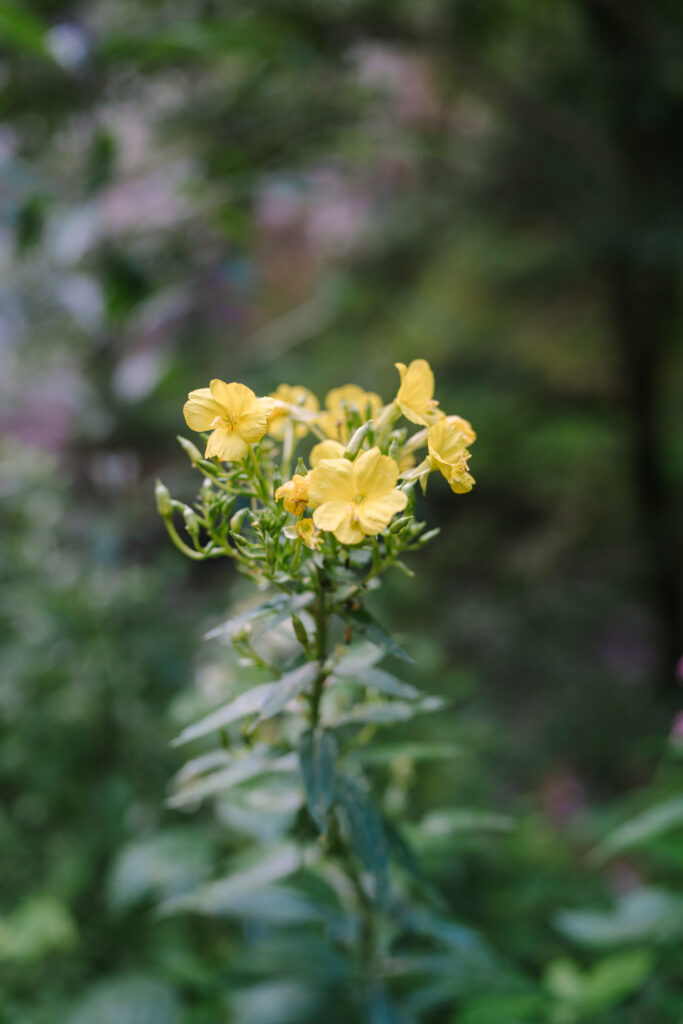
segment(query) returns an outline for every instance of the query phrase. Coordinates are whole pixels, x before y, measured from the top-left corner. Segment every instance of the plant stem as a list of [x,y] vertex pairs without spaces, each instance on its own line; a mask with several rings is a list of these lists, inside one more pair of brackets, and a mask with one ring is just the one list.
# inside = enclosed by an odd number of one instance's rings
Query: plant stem
[[318,675],[314,681],[310,701],[310,722],[314,729],[318,724],[320,712],[320,704],[324,683],[327,676],[325,669],[327,646],[327,615],[326,598],[327,580],[322,570],[318,569],[317,576],[315,615],[316,658],[319,665]]

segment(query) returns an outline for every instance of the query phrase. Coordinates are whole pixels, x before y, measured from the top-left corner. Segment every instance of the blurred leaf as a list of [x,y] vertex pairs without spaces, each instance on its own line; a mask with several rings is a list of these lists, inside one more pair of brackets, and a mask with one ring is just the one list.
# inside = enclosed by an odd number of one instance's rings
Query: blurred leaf
[[676,941],[683,933],[683,897],[652,888],[635,890],[624,895],[610,911],[566,910],[555,915],[554,923],[560,932],[577,943],[591,947],[617,946],[630,943],[666,943]]
[[181,1017],[181,1006],[173,988],[164,982],[148,976],[131,974],[120,976],[93,986],[79,1002],[67,1019],[66,1024],[134,1024],[179,1024]]
[[334,799],[335,776],[335,761],[337,750],[336,739],[327,729],[306,730],[302,735],[299,748],[299,762],[309,810],[314,821],[322,833],[325,833],[327,825],[327,813]]
[[172,746],[178,746],[217,731],[232,723],[250,715],[258,713],[275,690],[279,683],[269,682],[251,688],[226,705],[185,729],[172,741]]
[[386,653],[405,661],[413,663],[414,659],[406,653],[403,649],[368,610],[361,607],[350,612],[351,623],[373,643],[382,648]]
[[229,766],[183,785],[179,791],[167,800],[168,806],[176,808],[196,803],[209,796],[215,795],[267,774],[283,772],[295,772],[297,764],[295,754],[289,754],[274,758],[267,754],[256,752],[235,757],[233,763]]
[[664,833],[683,825],[683,797],[675,796],[651,807],[630,819],[614,830],[602,841],[593,854],[593,859],[599,863],[626,849],[641,846]]
[[75,944],[77,936],[76,927],[67,907],[61,902],[49,894],[36,894],[30,896],[10,913],[0,919],[0,961],[12,961],[23,962],[37,960],[52,953],[66,949]]
[[466,1001],[463,1007],[452,1020],[452,1024],[525,1024],[545,1024],[549,1019],[548,999],[541,994],[533,993],[509,993],[480,995]]
[[636,950],[615,954],[601,960],[589,970],[584,971],[569,959],[559,959],[550,964],[544,978],[546,988],[555,998],[582,1013],[594,1013],[610,1009],[640,989],[652,972],[654,965],[654,958],[650,952]]
[[117,908],[127,908],[143,900],[166,898],[180,894],[195,886],[210,874],[213,857],[212,845],[204,831],[188,828],[177,828],[161,831],[148,838],[131,842],[119,852],[113,865],[108,882],[108,894],[110,903]]
[[274,685],[274,689],[264,704],[255,725],[274,716],[284,710],[289,702],[309,688],[320,672],[320,665],[316,662],[307,662],[297,668],[284,674]]
[[380,816],[371,798],[347,777],[339,775],[336,781],[336,792],[339,803],[344,810],[348,824],[351,843],[362,865],[374,877],[377,901],[381,905],[386,904],[388,897],[388,885],[389,849]]
[[389,702],[360,704],[350,710],[333,718],[330,724],[334,726],[353,724],[369,723],[379,725],[389,725],[410,720],[418,714],[435,712],[443,708],[444,704],[443,699],[436,697],[426,697],[411,704],[397,700]]
[[462,749],[451,743],[426,742],[406,740],[393,743],[367,745],[354,748],[351,753],[354,759],[366,764],[386,764],[398,759],[405,759],[411,761],[433,761],[449,759],[463,756]]
[[0,5],[0,44],[8,44],[12,47],[48,57],[48,53],[45,46],[46,28],[43,22],[33,13],[25,7],[7,0],[1,0]]
[[207,915],[226,913],[248,909],[249,900],[255,891],[295,872],[301,867],[302,859],[301,851],[293,844],[287,843],[279,846],[268,848],[258,856],[252,855],[235,862],[235,870],[226,877],[199,887],[191,893],[168,900],[161,907],[162,913],[174,913],[180,911],[193,911]]
[[370,688],[387,695],[412,700],[418,698],[422,692],[411,685],[401,681],[387,671],[373,667],[367,667],[352,674],[348,668],[344,667],[342,671],[338,667],[333,674],[333,679],[349,680],[359,686]]

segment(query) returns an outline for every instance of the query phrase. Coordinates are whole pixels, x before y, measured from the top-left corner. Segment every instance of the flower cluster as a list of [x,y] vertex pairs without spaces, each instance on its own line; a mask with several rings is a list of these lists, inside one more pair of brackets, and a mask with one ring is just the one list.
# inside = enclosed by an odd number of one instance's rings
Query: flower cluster
[[[429,474],[436,469],[445,477],[454,493],[467,493],[475,483],[468,469],[469,447],[477,437],[468,420],[443,413],[434,397],[434,376],[426,359],[416,359],[408,365],[396,363],[400,379],[395,399],[385,405],[379,395],[352,384],[330,390],[322,405],[306,387],[281,384],[271,396],[259,397],[246,385],[212,380],[209,387],[191,391],[183,410],[188,427],[206,435],[204,457],[186,440],[183,445],[208,478],[230,494],[250,496],[274,509],[283,508],[297,523],[281,523],[282,535],[316,551],[330,534],[342,545],[358,545],[385,532],[399,513],[404,513],[412,499],[412,484],[418,480],[424,490]],[[293,475],[291,469],[296,447],[310,435],[314,441],[308,453],[308,465],[300,457]],[[422,449],[427,449],[419,464],[415,455]],[[232,464],[223,474],[222,463]]]

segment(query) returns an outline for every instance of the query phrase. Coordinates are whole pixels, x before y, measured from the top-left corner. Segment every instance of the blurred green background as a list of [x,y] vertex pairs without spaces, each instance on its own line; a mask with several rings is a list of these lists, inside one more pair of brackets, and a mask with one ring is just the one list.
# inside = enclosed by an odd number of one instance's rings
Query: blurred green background
[[[186,393],[218,375],[266,393],[282,381],[324,392],[350,380],[392,398],[398,379],[392,363],[425,356],[433,364],[441,407],[469,418],[478,432],[471,465],[478,486],[463,498],[432,481],[424,516],[443,533],[421,556],[416,579],[392,578],[376,606],[415,654],[422,686],[450,698],[449,712],[411,727],[411,734],[457,743],[460,755],[444,765],[421,764],[399,779],[413,821],[432,809],[470,808],[472,825],[433,831],[425,862],[456,919],[475,929],[558,1001],[552,1011],[467,989],[423,1018],[453,1024],[596,1021],[678,1024],[683,1020],[683,967],[679,956],[683,863],[680,750],[666,739],[680,702],[676,667],[683,652],[683,367],[681,281],[683,238],[683,10],[677,0],[259,0],[0,2],[0,421],[2,427],[0,653],[0,1021],[7,1024],[203,1024],[334,1020],[332,1006],[302,1004],[273,967],[258,984],[241,958],[254,923],[155,915],[154,904],[215,872],[240,843],[208,810],[187,817],[163,808],[169,778],[182,762],[168,742],[194,709],[217,703],[220,653],[199,640],[246,591],[226,564],[187,565],[168,542],[151,497],[156,475],[189,501],[197,485],[177,441]],[[590,853],[608,829],[638,813],[642,831],[601,862]]]

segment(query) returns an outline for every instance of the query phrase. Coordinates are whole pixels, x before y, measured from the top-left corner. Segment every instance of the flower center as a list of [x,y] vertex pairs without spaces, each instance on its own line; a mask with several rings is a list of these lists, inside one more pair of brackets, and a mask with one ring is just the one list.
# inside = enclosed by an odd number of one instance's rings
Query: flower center
[[356,504],[360,504],[361,503],[365,500],[365,496],[363,494],[357,493],[353,499]]
[[239,421],[239,417],[235,417],[228,415],[222,417],[218,416],[212,421],[212,429],[220,428],[231,431],[235,430]]

